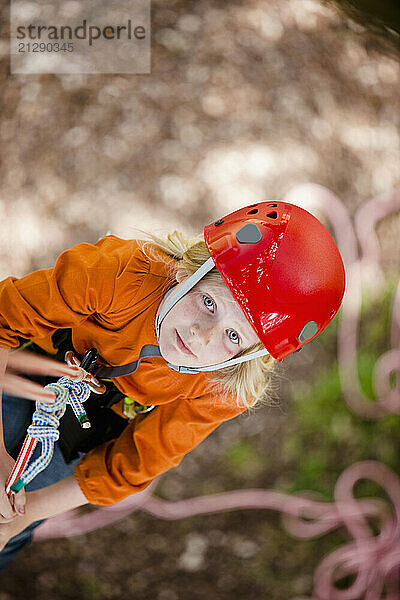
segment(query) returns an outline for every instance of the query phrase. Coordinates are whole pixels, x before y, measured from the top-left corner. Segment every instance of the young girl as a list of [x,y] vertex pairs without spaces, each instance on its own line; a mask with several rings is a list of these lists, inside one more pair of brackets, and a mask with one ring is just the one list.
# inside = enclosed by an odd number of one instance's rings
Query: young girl
[[[297,206],[277,201],[259,203],[238,210],[204,228],[204,239],[186,240],[177,231],[164,242],[153,237],[153,243],[107,236],[94,244],[80,244],[61,254],[53,268],[41,270],[20,279],[10,277],[0,284],[0,341],[11,348],[28,342],[35,350],[52,355],[71,350],[81,357],[92,347],[100,356],[92,371],[107,388],[105,394],[91,397],[91,419],[100,424],[93,439],[71,439],[72,422],[63,416],[60,437],[51,464],[27,486],[26,511],[13,519],[6,511],[0,526],[0,569],[31,539],[32,529],[44,519],[85,504],[110,505],[144,488],[158,475],[179,464],[183,457],[224,421],[235,417],[264,397],[274,363],[299,350],[324,329],[338,311],[344,293],[345,273],[341,256],[330,234],[314,216]],[[32,401],[3,397],[4,462],[9,469],[11,456],[16,459],[32,415]],[[24,498],[20,491],[13,504],[23,509]],[[3,468],[0,473],[4,485],[10,471]]]

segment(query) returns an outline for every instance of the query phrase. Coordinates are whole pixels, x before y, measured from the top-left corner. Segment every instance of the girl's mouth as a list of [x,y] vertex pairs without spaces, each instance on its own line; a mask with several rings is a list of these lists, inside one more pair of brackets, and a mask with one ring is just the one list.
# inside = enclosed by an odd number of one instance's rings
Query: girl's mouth
[[177,344],[179,349],[186,354],[190,355],[191,356],[195,356],[193,352],[185,345],[177,330],[176,329]]

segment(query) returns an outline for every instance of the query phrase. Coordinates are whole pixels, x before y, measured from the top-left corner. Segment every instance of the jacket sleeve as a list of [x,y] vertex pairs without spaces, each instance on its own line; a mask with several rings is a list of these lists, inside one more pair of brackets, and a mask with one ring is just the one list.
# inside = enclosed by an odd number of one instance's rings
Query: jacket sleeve
[[103,314],[110,310],[115,294],[116,281],[124,268],[128,253],[120,250],[126,246],[118,246],[118,239],[111,236],[100,240],[95,244],[81,243],[62,253],[53,268],[39,270],[19,279],[10,277],[0,283],[0,344],[12,347],[18,346],[17,335],[29,339],[46,337],[55,329],[73,327],[79,325],[94,313]]
[[223,422],[236,416],[242,411],[233,404],[221,403],[207,395],[193,400],[178,400],[159,406],[150,413],[132,421],[118,438],[105,443],[86,454],[74,468],[74,473],[83,493],[90,503],[100,505],[108,505],[113,504],[136,492],[143,490],[155,477],[179,464],[185,454],[196,446]]

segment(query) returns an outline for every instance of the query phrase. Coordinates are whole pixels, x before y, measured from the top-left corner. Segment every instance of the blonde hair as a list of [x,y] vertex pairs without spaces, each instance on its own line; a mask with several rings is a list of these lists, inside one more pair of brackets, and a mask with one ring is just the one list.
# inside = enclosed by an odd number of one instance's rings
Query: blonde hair
[[[235,365],[209,372],[212,390],[219,394],[224,393],[235,399],[238,407],[250,408],[262,402],[271,404],[271,398],[269,394],[272,385],[271,372],[277,362],[272,356],[267,355]],[[164,240],[150,233],[139,230],[152,240],[152,256],[147,256],[151,259],[163,260],[159,252],[154,253],[154,250],[158,250],[172,258],[170,269],[171,278],[175,278],[176,273],[182,270],[190,277],[211,256],[202,235],[187,239],[178,231],[168,234],[166,239]],[[215,267],[203,279],[217,294],[221,287],[226,285],[218,271]],[[260,342],[240,353],[239,357],[264,348]],[[144,252],[149,243],[144,241],[142,248]]]

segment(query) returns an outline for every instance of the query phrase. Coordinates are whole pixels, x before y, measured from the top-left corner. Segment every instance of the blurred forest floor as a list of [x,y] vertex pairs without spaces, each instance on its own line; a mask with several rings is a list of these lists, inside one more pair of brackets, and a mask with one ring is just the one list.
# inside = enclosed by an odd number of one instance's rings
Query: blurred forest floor
[[[135,226],[161,233],[177,228],[195,234],[216,217],[245,204],[281,197],[298,183],[313,182],[327,186],[341,198],[351,216],[367,200],[400,184],[400,59],[383,52],[358,26],[321,2],[305,0],[168,1],[152,2],[152,74],[144,75],[10,75],[6,35],[2,36],[0,139],[2,146],[0,209],[0,277],[17,276],[51,265],[62,250],[82,241],[93,242],[109,231],[122,237],[133,237]],[[240,598],[278,600],[311,595],[313,571],[325,552],[346,540],[338,533],[313,541],[293,540],[281,527],[279,515],[264,511],[242,511],[165,523],[138,512],[119,523],[83,537],[37,544],[26,549],[0,580],[0,600],[25,599],[29,589],[30,600],[107,600],[122,599],[190,600]],[[171,500],[228,490],[258,487],[294,492],[308,488],[330,498],[338,474],[357,459],[378,459],[400,472],[400,418],[394,415],[372,424],[352,415],[343,402],[337,373],[335,328],[334,324],[319,339],[300,354],[286,360],[276,375],[273,392],[280,406],[260,409],[224,425],[161,480],[157,493]],[[364,303],[359,368],[364,387],[371,396],[371,374],[374,361],[387,347],[387,330],[390,302],[400,267],[399,215],[392,215],[378,227],[383,265],[388,281],[384,297]]]

